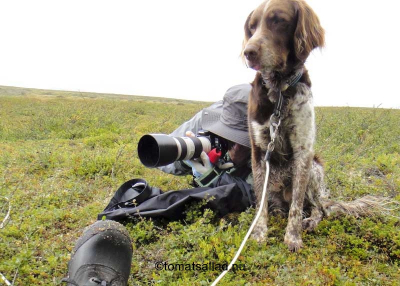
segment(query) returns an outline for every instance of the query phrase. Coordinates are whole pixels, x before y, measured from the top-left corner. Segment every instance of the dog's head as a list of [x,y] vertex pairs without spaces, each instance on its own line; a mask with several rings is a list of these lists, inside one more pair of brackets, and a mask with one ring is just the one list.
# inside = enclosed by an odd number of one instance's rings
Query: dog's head
[[245,36],[242,53],[248,66],[258,71],[262,74],[273,71],[276,72],[285,73],[303,64],[313,49],[324,45],[324,31],[315,12],[302,0],[267,0],[254,10],[248,17],[245,24]]

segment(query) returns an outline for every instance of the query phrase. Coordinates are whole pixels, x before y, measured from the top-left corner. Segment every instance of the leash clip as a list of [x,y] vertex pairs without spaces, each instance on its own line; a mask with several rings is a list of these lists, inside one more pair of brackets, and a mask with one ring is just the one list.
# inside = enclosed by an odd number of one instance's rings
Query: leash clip
[[278,116],[276,121],[275,119],[274,121],[275,114],[272,114],[270,118],[270,135],[272,144],[274,142],[276,137],[277,131],[281,123],[281,120]]
[[277,133],[279,127],[281,123],[281,120],[278,116],[276,121],[275,116],[275,114],[272,114],[270,118],[270,134],[271,140],[268,145],[267,147],[267,151],[264,158],[264,161],[269,161],[272,153],[274,151],[275,145],[275,140]]

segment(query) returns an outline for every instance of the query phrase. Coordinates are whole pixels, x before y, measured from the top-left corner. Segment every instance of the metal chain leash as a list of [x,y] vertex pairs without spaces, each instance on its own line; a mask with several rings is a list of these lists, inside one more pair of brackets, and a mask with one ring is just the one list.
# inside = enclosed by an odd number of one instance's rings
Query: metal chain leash
[[279,127],[281,123],[280,115],[278,118],[275,114],[272,114],[270,118],[270,134],[271,140],[268,145],[267,147],[267,151],[265,156],[264,161],[269,161],[272,153],[275,147],[275,141]]

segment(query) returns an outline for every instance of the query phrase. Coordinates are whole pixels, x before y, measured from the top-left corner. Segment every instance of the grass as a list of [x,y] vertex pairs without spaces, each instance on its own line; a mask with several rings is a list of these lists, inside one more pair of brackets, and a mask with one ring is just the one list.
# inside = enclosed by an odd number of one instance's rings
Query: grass
[[[6,226],[0,230],[0,272],[16,285],[58,285],[66,273],[71,250],[84,227],[94,222],[98,213],[102,211],[118,187],[131,178],[144,178],[152,185],[167,190],[188,188],[190,177],[176,177],[143,167],[138,160],[136,149],[139,138],[146,133],[168,133],[209,104],[198,102],[118,95],[79,93],[0,87],[0,222],[6,216],[8,205],[2,197],[9,197],[12,207],[11,218]],[[226,274],[220,285],[400,285],[400,220],[386,215],[356,219],[351,217],[325,218],[315,232],[303,235],[305,246],[299,253],[290,253],[282,242],[287,219],[270,217],[268,240],[263,246],[250,239],[238,261],[247,268]],[[316,149],[325,162],[327,184],[333,198],[347,200],[368,194],[389,196],[400,201],[400,110],[325,107],[317,109],[318,136]],[[165,261],[169,263],[229,263],[245,234],[254,216],[254,210],[219,218],[199,205],[190,205],[180,221],[138,219],[128,222],[126,226],[131,235],[134,248],[130,285],[210,285],[220,271],[156,271],[154,262]]]

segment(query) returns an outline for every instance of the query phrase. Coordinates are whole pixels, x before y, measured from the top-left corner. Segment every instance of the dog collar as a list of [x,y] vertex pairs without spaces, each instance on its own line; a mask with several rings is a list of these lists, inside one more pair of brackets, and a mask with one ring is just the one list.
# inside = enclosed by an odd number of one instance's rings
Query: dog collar
[[[292,75],[285,80],[281,82],[280,87],[281,85],[280,90],[283,91],[287,90],[290,86],[292,86],[296,85],[302,76],[304,72],[304,70],[305,69],[301,68],[297,70],[292,74]],[[274,85],[271,83],[269,79],[262,77],[262,82],[265,87],[274,89]]]
[[280,119],[284,99],[283,98],[282,92],[286,90],[291,86],[292,86],[296,85],[302,76],[303,74],[303,68],[301,68],[284,82],[284,83],[281,87],[278,92],[278,99],[275,104],[274,110],[274,114],[276,118]]
[[303,68],[300,69],[287,79],[281,87],[281,91],[285,91],[286,90],[291,86],[292,86],[296,85],[304,73]]

